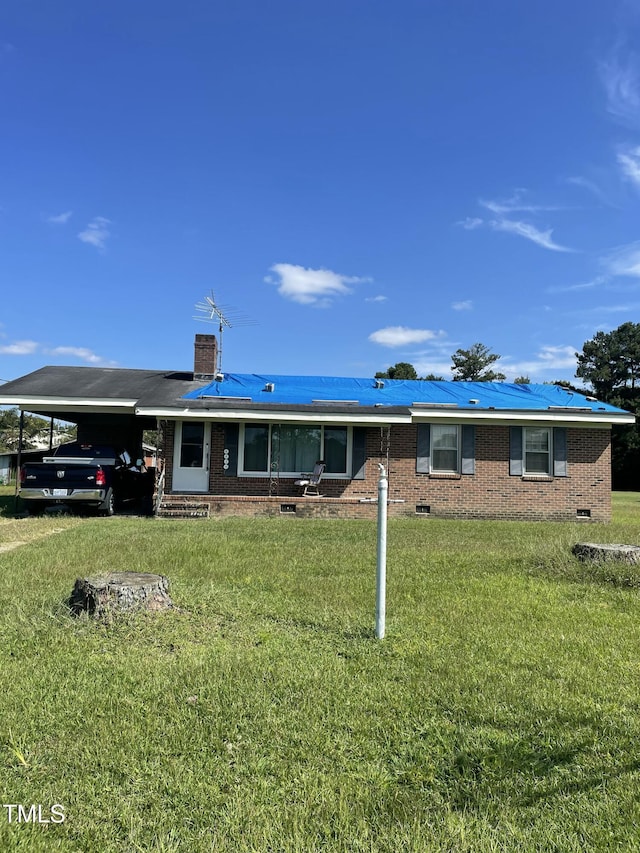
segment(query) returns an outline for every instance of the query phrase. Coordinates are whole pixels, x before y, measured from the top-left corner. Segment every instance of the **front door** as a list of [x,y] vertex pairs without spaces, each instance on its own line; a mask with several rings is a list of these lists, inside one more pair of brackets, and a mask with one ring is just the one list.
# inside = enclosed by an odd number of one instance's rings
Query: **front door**
[[210,443],[211,427],[210,423],[198,421],[185,421],[177,423],[176,427],[173,474],[173,491],[196,492],[206,493],[209,489]]

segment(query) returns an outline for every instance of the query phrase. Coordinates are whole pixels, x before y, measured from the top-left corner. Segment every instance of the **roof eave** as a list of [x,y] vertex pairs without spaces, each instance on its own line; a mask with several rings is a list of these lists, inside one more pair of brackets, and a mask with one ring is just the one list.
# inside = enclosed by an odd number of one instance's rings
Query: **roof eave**
[[451,408],[439,408],[419,409],[411,408],[412,423],[426,422],[434,419],[463,420],[494,422],[542,422],[572,424],[634,424],[636,420],[635,416],[629,412],[595,411],[572,411],[565,409],[558,411],[545,409],[535,410],[471,410]]
[[409,413],[386,412],[382,409],[378,412],[363,412],[354,407],[350,410],[320,411],[314,408],[286,410],[275,407],[267,409],[243,408],[200,408],[154,407],[136,407],[135,415],[172,420],[202,420],[251,422],[260,421],[299,422],[363,425],[398,424],[410,424],[411,420]]
[[17,406],[20,410],[32,412],[33,411],[44,410],[52,412],[60,411],[71,412],[82,412],[117,413],[122,414],[124,410],[133,414],[137,400],[133,399],[125,399],[119,400],[96,398],[83,399],[64,397],[42,396],[16,396],[0,395],[0,405],[10,405]]

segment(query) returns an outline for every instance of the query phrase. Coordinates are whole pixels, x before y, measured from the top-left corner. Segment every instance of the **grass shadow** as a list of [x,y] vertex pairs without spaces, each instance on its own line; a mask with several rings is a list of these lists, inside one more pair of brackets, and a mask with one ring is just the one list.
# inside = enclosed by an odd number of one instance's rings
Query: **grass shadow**
[[20,499],[13,494],[2,494],[0,497],[0,518],[12,518],[23,513],[23,507],[20,506]]

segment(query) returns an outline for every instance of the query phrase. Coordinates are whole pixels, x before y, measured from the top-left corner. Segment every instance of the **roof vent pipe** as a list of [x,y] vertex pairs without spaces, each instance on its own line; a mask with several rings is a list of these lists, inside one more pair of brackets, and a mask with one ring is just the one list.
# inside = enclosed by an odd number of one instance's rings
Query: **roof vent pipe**
[[275,383],[271,382],[267,382],[264,389],[265,392],[273,392],[275,389]]
[[375,387],[378,388],[384,388],[384,382],[382,379],[378,378],[376,379],[375,380]]

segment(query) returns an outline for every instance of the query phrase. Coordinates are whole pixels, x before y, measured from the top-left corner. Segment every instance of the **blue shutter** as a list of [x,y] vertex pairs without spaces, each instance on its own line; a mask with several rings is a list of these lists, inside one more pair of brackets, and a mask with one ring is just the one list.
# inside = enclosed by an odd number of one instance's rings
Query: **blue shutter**
[[510,465],[509,472],[511,476],[522,476],[524,471],[523,460],[523,428],[515,425],[510,428]]
[[465,425],[462,426],[462,448],[461,471],[462,475],[471,475],[475,474],[475,435],[476,431],[474,425]]
[[365,479],[366,471],[366,427],[353,427],[352,434],[353,434],[352,453],[352,479],[361,480]]
[[225,476],[237,477],[238,457],[239,431],[239,425],[236,423],[228,423],[224,425],[223,472]]
[[567,430],[563,427],[556,427],[553,431],[553,475],[556,477],[567,477]]
[[430,424],[417,424],[417,441],[416,470],[417,473],[430,473]]

